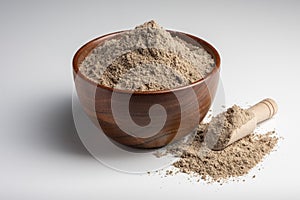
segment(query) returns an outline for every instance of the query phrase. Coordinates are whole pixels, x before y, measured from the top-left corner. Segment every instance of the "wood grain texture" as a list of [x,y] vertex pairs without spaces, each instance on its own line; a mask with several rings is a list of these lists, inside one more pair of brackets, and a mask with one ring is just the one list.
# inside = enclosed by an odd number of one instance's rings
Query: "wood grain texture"
[[[207,50],[214,58],[216,65],[212,72],[206,77],[190,85],[169,90],[157,91],[139,91],[134,93],[124,90],[113,89],[93,82],[80,73],[79,66],[84,59],[96,46],[101,45],[104,41],[117,36],[123,32],[117,32],[102,36],[91,41],[80,48],[75,55],[73,61],[73,73],[77,94],[85,112],[97,127],[101,128],[106,135],[111,139],[124,145],[139,148],[155,148],[164,146],[175,140],[179,139],[188,134],[195,129],[198,123],[203,120],[211,105],[215,95],[219,79],[220,61],[220,57],[217,51],[212,45],[201,39],[191,35],[179,32],[169,31],[170,33],[195,44],[199,44]],[[166,121],[162,129],[156,134],[147,138],[139,137],[135,137],[120,129],[116,122],[116,116],[124,125],[129,124],[132,119],[138,126],[145,126],[150,123],[149,111],[150,107],[155,104],[160,104],[165,108],[167,115]],[[131,119],[126,118],[121,112],[114,116],[111,108],[111,104],[113,92],[117,94],[119,98],[113,100],[116,105],[121,105],[123,101],[131,95],[129,103],[129,111]],[[196,94],[196,98],[189,94],[192,90]],[[178,101],[178,95],[182,101]],[[194,119],[200,119],[195,121]]]

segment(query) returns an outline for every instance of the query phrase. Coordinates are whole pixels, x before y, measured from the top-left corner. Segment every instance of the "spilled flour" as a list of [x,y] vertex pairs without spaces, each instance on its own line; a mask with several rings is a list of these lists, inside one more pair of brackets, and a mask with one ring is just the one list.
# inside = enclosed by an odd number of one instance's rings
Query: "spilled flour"
[[203,180],[220,181],[245,175],[253,168],[259,163],[261,162],[263,158],[271,152],[277,143],[278,139],[274,134],[274,132],[269,132],[265,134],[252,134],[229,146],[221,151],[213,151],[204,146],[203,144],[196,141],[188,148],[183,151],[181,156],[179,160],[172,164],[182,172],[186,173],[200,176]]
[[89,79],[95,82],[112,88],[125,89],[137,91],[158,90],[169,89],[187,85],[204,77],[211,72],[215,65],[215,61],[212,57],[204,48],[199,45],[193,45],[178,37],[173,35],[161,27],[155,21],[149,21],[133,29],[120,34],[115,38],[107,40],[102,44],[98,46],[84,59],[79,68],[80,72]]
[[[249,171],[262,161],[265,156],[272,152],[278,141],[278,137],[276,136],[274,131],[263,134],[255,134],[253,133],[239,140],[220,151],[212,151],[206,144],[206,138],[209,129],[219,130],[220,126],[224,128],[224,123],[220,124],[220,115],[213,118],[211,123],[199,125],[192,141],[188,143],[179,143],[167,146],[162,152],[154,154],[159,157],[169,154],[179,158],[173,165],[180,172],[188,174],[208,182],[223,182],[232,178],[237,178],[249,173]],[[228,130],[234,128],[237,124],[241,125],[251,118],[252,114],[244,110],[237,106],[233,106],[223,113],[222,114],[225,118],[225,123]],[[165,175],[172,175],[176,174],[171,169]],[[239,119],[236,114],[241,117]]]

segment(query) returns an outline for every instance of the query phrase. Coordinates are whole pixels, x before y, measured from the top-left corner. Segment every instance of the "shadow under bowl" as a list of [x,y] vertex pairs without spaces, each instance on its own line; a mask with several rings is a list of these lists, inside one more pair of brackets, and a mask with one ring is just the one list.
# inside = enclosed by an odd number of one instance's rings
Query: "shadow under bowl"
[[[107,40],[120,36],[123,31],[120,31],[99,37],[83,45],[76,53],[73,59],[73,73],[77,94],[85,112],[95,125],[111,139],[123,145],[138,148],[155,148],[162,147],[191,133],[203,119],[207,113],[215,96],[219,80],[220,60],[220,56],[216,49],[209,43],[197,37],[182,32],[169,31],[173,36],[177,36],[187,41],[196,45],[201,45],[213,58],[215,62],[215,67],[206,77],[189,85],[167,90],[153,91],[134,91],[116,89],[104,86],[96,83],[90,80],[82,74],[79,70],[80,65],[93,49],[102,44]],[[161,105],[165,111],[165,117],[154,114],[162,112],[158,109],[152,109],[152,116],[151,113],[151,107],[156,104]]]

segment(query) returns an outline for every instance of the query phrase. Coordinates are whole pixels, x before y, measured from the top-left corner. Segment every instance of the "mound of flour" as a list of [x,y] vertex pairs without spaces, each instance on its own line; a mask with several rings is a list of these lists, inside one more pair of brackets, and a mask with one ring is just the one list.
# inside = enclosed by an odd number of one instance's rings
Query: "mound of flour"
[[116,38],[108,40],[98,46],[84,59],[79,68],[80,72],[92,81],[112,88],[127,89],[137,91],[158,90],[169,89],[190,84],[204,77],[211,72],[215,64],[214,60],[210,54],[203,48],[199,45],[196,46],[188,43],[178,37],[174,37],[168,32],[153,21],[149,21],[133,29],[121,34]]

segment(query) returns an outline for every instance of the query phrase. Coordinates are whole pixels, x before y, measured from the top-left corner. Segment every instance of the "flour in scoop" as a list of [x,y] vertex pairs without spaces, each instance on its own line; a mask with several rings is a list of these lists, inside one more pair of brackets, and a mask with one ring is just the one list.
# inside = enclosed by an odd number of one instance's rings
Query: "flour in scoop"
[[223,112],[212,118],[212,119],[208,128],[205,141],[208,147],[212,149],[224,149],[227,145],[230,139],[231,139],[231,135],[234,130],[241,127],[241,126],[245,124],[252,119],[253,119],[254,115],[253,113],[236,105],[233,105],[233,106],[229,108],[224,112]]

